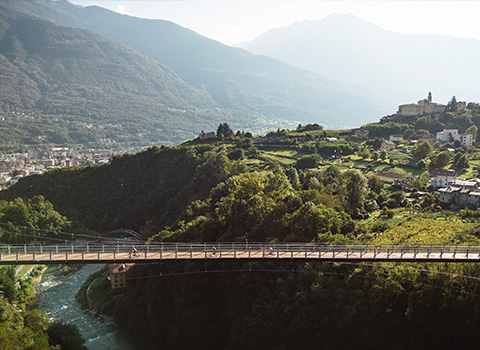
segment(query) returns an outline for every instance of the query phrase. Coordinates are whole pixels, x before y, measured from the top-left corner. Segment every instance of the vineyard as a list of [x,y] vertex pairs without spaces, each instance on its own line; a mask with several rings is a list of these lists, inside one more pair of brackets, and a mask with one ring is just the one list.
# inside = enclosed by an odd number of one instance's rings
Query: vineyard
[[[421,214],[417,216],[411,216],[401,217],[401,220],[393,224],[383,232],[376,235],[372,242],[375,244],[417,244],[421,245],[468,244],[480,244],[480,240],[478,236],[480,225],[469,220],[461,218],[457,216],[450,216],[439,214]],[[383,223],[388,225],[389,220],[384,220]]]

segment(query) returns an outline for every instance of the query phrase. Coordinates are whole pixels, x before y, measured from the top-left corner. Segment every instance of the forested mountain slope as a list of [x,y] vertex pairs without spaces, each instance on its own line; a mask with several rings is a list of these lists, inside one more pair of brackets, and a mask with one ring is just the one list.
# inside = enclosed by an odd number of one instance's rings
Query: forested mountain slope
[[111,138],[133,138],[148,135],[146,142],[174,140],[178,142],[198,133],[203,128],[211,128],[227,118],[220,110],[218,104],[204,91],[199,90],[184,82],[169,68],[128,48],[101,37],[89,31],[62,26],[7,9],[0,4],[0,100],[3,107],[7,105],[25,109],[39,110],[51,115],[60,116],[68,121],[85,122],[96,126],[109,124],[118,126],[120,136],[110,134]]
[[21,179],[17,184],[0,193],[1,199],[29,198],[40,193],[53,204],[59,212],[91,229],[104,233],[117,228],[127,228],[143,232],[147,238],[168,224],[172,223],[191,201],[205,198],[213,187],[228,175],[237,171],[235,162],[228,159],[225,151],[212,149],[214,147],[201,145],[196,147],[153,148],[134,155],[124,155],[115,159],[108,165],[95,167],[77,168],[50,171],[39,176],[32,176]]
[[132,48],[170,67],[185,81],[209,92],[218,103],[238,118],[238,125],[242,128],[265,126],[269,121],[278,122],[282,120],[316,122],[328,127],[358,126],[366,122],[375,120],[388,110],[366,90],[347,86],[306,71],[294,68],[271,58],[253,55],[246,51],[237,48],[229,47],[168,21],[142,19],[119,14],[95,6],[82,8],[63,1],[37,0],[39,1],[6,1],[7,6],[62,24],[91,30],[105,37]]
[[[374,264],[308,263],[265,259],[261,261],[201,261],[193,263],[165,262],[158,264],[137,264],[128,273],[128,287],[120,292],[112,291],[106,273],[88,281],[79,298],[101,313],[112,315],[116,323],[147,349],[167,348],[258,349],[322,348],[327,349],[371,348],[412,349],[464,347],[475,348],[480,344],[479,334],[475,331],[480,320],[478,264]],[[336,244],[446,244],[479,245],[478,219],[472,210],[468,216],[439,209],[430,193],[412,207],[404,198],[404,193],[386,186],[375,176],[368,179],[359,171],[337,162],[321,170],[300,166],[300,161],[285,167],[270,161],[246,139],[236,139],[219,146],[205,145],[153,148],[135,155],[127,155],[114,159],[109,166],[65,169],[25,178],[0,194],[0,199],[29,198],[40,193],[53,203],[57,211],[77,222],[101,232],[120,227],[136,229],[154,242],[177,241],[206,242],[320,242]],[[296,158],[319,157],[315,150],[305,148]]]

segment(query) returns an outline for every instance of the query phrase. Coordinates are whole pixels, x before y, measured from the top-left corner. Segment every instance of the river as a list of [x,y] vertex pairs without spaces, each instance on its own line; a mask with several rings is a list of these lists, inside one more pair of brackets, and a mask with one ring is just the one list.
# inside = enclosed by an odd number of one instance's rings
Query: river
[[79,304],[76,302],[75,295],[89,275],[102,268],[103,265],[85,265],[82,269],[67,276],[64,276],[55,271],[55,268],[49,268],[44,274],[41,282],[35,288],[37,292],[39,303],[39,309],[47,313],[51,322],[61,322],[67,324],[72,324],[78,327],[81,334],[86,341],[85,345],[91,350],[140,350],[139,345],[135,346],[133,342],[117,329],[113,323],[96,316],[81,308]]

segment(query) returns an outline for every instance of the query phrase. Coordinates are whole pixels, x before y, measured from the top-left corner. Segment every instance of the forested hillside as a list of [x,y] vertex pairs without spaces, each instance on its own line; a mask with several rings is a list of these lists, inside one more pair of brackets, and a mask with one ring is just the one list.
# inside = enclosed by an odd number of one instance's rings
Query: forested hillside
[[[144,145],[156,142],[178,142],[197,134],[203,128],[212,128],[227,117],[206,91],[199,90],[184,82],[169,68],[130,49],[103,38],[91,32],[58,25],[7,9],[0,3],[0,108],[4,111],[19,109],[37,111],[36,115],[50,116],[50,120],[86,125],[84,134],[93,134],[88,130],[114,129],[103,136],[118,141],[129,141]],[[45,125],[37,137],[45,137],[48,141],[58,143],[62,141],[48,136]]]
[[159,148],[155,147],[135,155],[126,155],[115,158],[109,165],[103,166],[50,171],[42,175],[23,178],[18,184],[0,193],[0,198],[13,199],[17,197],[29,197],[40,194],[53,203],[61,213],[76,221],[80,222],[89,228],[104,233],[117,228],[128,228],[144,232],[147,237],[153,233],[149,230],[160,230],[164,225],[172,223],[191,201],[205,198],[209,192],[219,181],[223,181],[227,176],[241,171],[242,167],[238,162],[229,160],[226,151],[217,149],[209,145],[200,145],[196,147]]
[[299,122],[316,122],[331,128],[351,127],[375,120],[388,111],[369,91],[345,85],[312,73],[298,69],[264,56],[255,56],[244,50],[226,46],[169,21],[143,19],[119,14],[96,6],[86,7],[75,6],[65,1],[38,0],[34,1],[15,0],[5,2],[6,6],[61,24],[90,30],[109,39],[132,48],[141,53],[171,68],[188,83],[209,93],[217,103],[235,117],[235,127],[253,130],[264,130],[273,124],[291,127]]
[[[304,136],[303,149],[285,147],[294,157],[290,164],[273,161],[273,153],[279,158],[284,151],[252,148],[250,138],[232,137],[217,146],[202,143],[198,140],[173,148],[153,148],[138,154],[119,157],[106,166],[55,171],[27,178],[0,194],[2,198],[27,197],[42,193],[63,214],[69,214],[72,220],[103,232],[120,227],[139,229],[151,242],[170,241],[212,242],[217,241],[253,242],[258,241],[280,242],[309,241],[339,244],[479,244],[478,214],[468,210],[456,213],[442,209],[431,193],[413,202],[406,201],[405,193],[373,176],[369,177],[336,159],[319,169],[314,137],[323,137],[323,130],[296,132],[297,137]],[[277,349],[320,347],[325,349],[387,347],[394,349],[419,348],[477,347],[480,343],[476,326],[480,322],[478,268],[476,264],[367,264],[280,262],[203,262],[196,263],[167,263],[135,266],[128,274],[128,289],[112,293],[105,271],[87,281],[89,298],[85,286],[78,296],[83,303],[101,313],[112,315],[117,324],[147,348],[156,348]],[[413,186],[422,186],[418,180]]]
[[[74,326],[49,321],[46,314],[36,309],[33,286],[34,282],[44,270],[44,265],[30,266],[31,271],[23,274],[25,266],[18,270],[16,266],[0,265],[0,349],[5,350],[30,349],[34,350],[65,349],[85,350],[84,341],[79,334],[78,329]],[[49,242],[59,236],[60,231],[71,230],[70,222],[53,209],[52,204],[39,195],[28,200],[0,201],[0,249],[5,244],[28,244],[32,242]]]

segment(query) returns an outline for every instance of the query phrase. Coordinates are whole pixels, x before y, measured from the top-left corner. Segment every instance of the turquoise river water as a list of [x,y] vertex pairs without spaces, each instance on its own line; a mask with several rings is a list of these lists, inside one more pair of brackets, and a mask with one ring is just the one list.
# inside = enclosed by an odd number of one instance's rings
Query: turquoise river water
[[102,268],[103,265],[85,265],[82,269],[67,276],[63,276],[55,271],[51,268],[43,275],[42,282],[35,287],[38,295],[39,303],[39,309],[47,313],[51,322],[59,322],[76,325],[79,329],[84,339],[89,350],[140,350],[139,345],[134,344],[130,339],[119,330],[115,326],[112,322],[94,315],[87,311],[82,309],[75,299],[76,294],[85,280],[93,273]]

